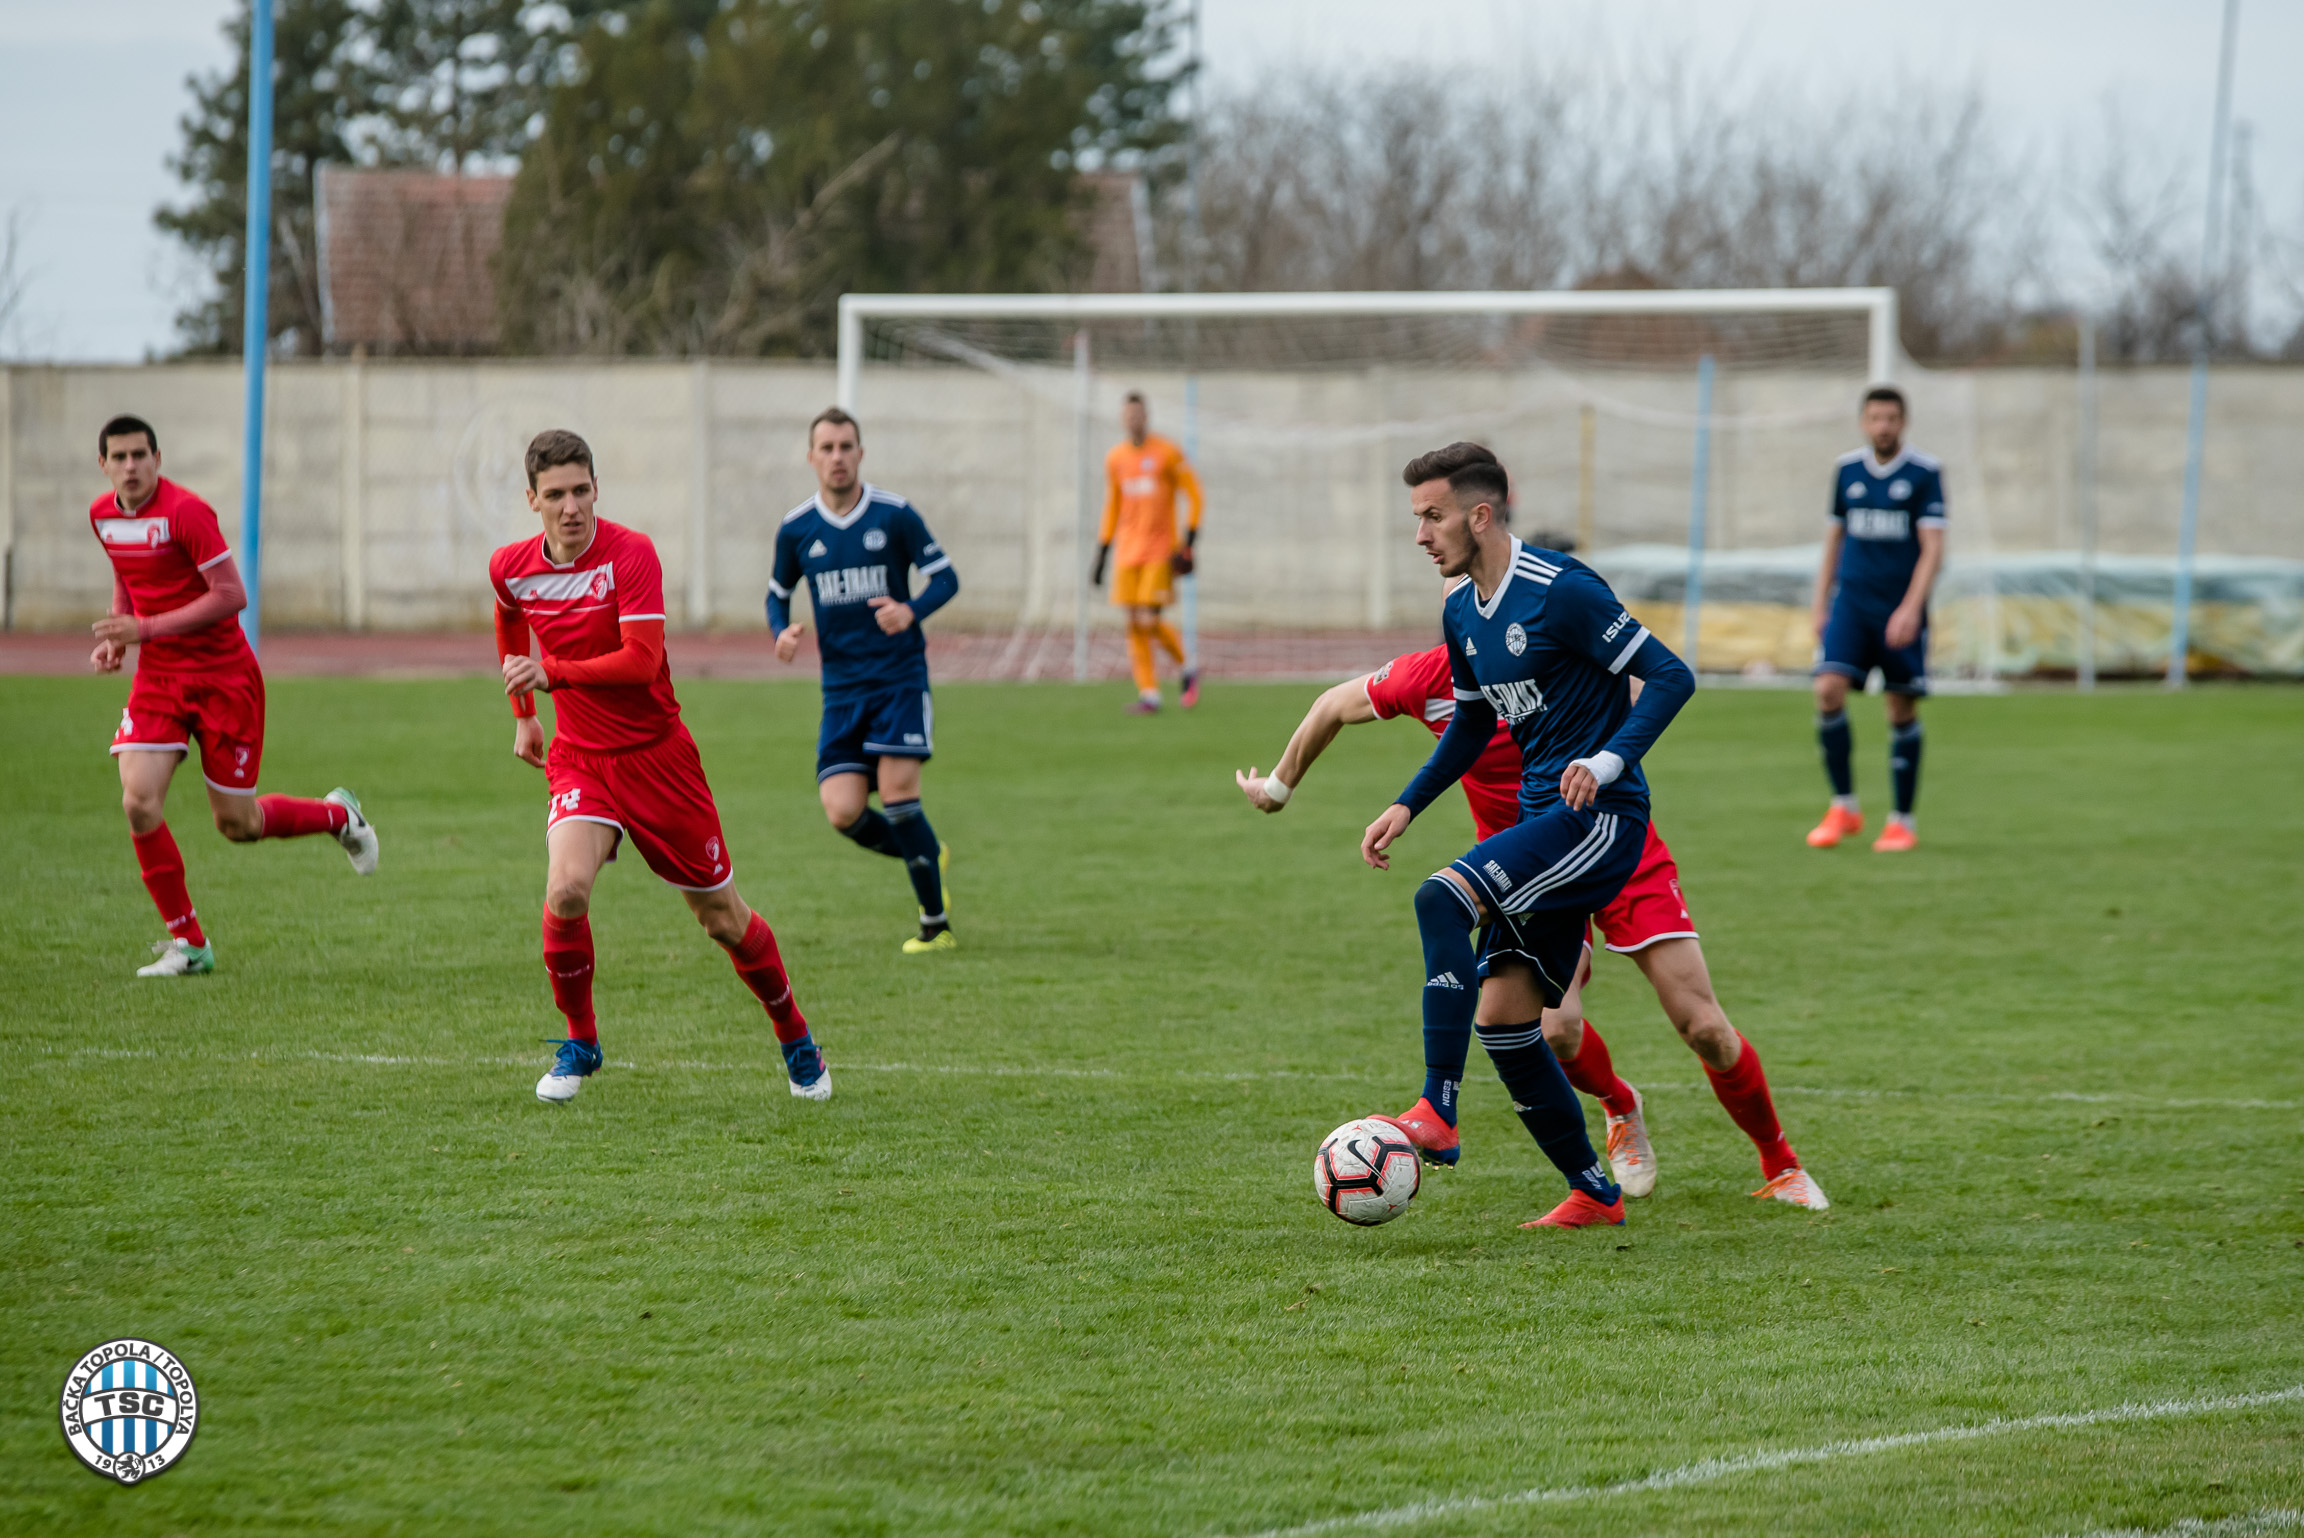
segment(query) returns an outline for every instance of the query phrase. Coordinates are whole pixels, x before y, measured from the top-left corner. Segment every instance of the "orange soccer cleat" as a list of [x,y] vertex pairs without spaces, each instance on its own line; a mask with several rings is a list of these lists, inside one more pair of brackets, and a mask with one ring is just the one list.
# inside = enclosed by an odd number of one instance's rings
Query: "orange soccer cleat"
[[1622,1197],[1612,1204],[1603,1204],[1580,1189],[1573,1190],[1568,1198],[1543,1217],[1519,1225],[1524,1229],[1543,1227],[1578,1228],[1587,1226],[1622,1225],[1626,1221]]
[[1844,838],[1853,836],[1863,830],[1864,820],[1860,812],[1849,810],[1834,805],[1829,807],[1822,820],[1806,836],[1807,845],[1814,848],[1833,848]]
[[1909,852],[1917,847],[1916,832],[1909,823],[1891,820],[1871,847],[1876,852]]
[[1422,1154],[1425,1162],[1452,1166],[1458,1162],[1460,1151],[1458,1129],[1443,1120],[1427,1098],[1420,1098],[1414,1107],[1397,1117],[1380,1115],[1375,1118],[1395,1125]]

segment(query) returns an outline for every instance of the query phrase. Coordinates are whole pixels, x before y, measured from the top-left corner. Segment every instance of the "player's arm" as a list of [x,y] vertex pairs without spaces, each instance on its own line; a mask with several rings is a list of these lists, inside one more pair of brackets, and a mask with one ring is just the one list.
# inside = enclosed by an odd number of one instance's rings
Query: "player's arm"
[[908,563],[928,580],[921,593],[907,603],[883,596],[869,601],[882,632],[896,635],[917,622],[924,621],[956,595],[960,585],[952,563],[915,511],[907,517],[902,531]]
[[1941,569],[1946,540],[1944,499],[1939,481],[1935,499],[1924,507],[1914,529],[1921,549],[1906,593],[1886,625],[1884,638],[1890,647],[1907,647],[1918,637],[1934,582]]
[[178,608],[149,616],[135,615],[123,584],[116,576],[113,612],[91,627],[99,642],[108,641],[123,649],[130,643],[193,632],[211,626],[244,610],[247,600],[244,584],[228,551],[218,556],[199,570],[208,591]]
[[516,723],[513,750],[515,756],[539,768],[543,767],[545,742],[542,724],[538,718],[532,690],[515,687],[510,675],[513,660],[530,661],[531,631],[524,615],[500,588],[493,612],[494,632],[500,667]]
[[536,672],[547,691],[565,687],[631,686],[652,683],[664,666],[666,621],[661,568],[652,543],[644,539],[615,562],[615,586],[620,644],[614,652],[582,659],[558,657],[546,652],[535,660],[518,659]]
[[1269,813],[1279,811],[1309,768],[1345,726],[1370,722],[1378,719],[1368,691],[1371,675],[1364,675],[1332,687],[1319,696],[1295,730],[1280,759],[1267,776],[1260,776],[1252,765],[1245,773],[1236,771],[1236,784],[1256,809]]
[[791,598],[803,575],[797,541],[792,536],[791,525],[786,525],[779,531],[766,603],[766,615],[779,661],[789,663],[796,655],[805,627],[794,623],[790,611]]
[[1845,540],[1845,507],[1839,482],[1836,478],[1816,585],[1812,597],[1812,627],[1820,639],[1828,622],[1832,592]]
[[1109,553],[1117,528],[1122,496],[1119,469],[1109,454],[1107,460],[1107,494],[1098,537],[1099,544],[1091,581],[1093,586],[1101,586],[1104,580]]
[[1590,804],[1600,790],[1639,762],[1694,691],[1694,675],[1680,658],[1625,611],[1605,583],[1587,569],[1570,569],[1554,580],[1546,607],[1545,624],[1550,633],[1613,674],[1627,675],[1639,683],[1626,719],[1598,752],[1569,764],[1558,788],[1565,804],[1579,809]]
[[1493,737],[1497,719],[1495,711],[1482,694],[1459,686],[1456,691],[1457,706],[1431,757],[1394,802],[1364,832],[1361,851],[1364,861],[1375,868],[1389,869],[1386,848],[1405,832],[1413,818],[1459,780],[1477,761]]
[[1175,485],[1187,501],[1187,524],[1182,547],[1172,556],[1172,569],[1178,575],[1189,575],[1196,566],[1196,543],[1204,509],[1203,491],[1192,464],[1179,451],[1173,469]]
[[[122,666],[127,650],[126,644],[103,634],[103,626],[101,622],[94,629],[99,639],[90,656],[91,667],[96,671],[105,673],[116,672]],[[133,601],[124,579],[116,570],[114,574],[113,592],[107,618],[133,615]]]

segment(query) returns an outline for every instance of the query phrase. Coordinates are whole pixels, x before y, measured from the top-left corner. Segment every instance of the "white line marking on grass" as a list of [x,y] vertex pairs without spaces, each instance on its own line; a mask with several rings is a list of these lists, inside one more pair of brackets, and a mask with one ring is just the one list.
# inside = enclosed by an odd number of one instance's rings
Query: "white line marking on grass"
[[[1052,1078],[1173,1083],[1287,1081],[1358,1083],[1405,1083],[1399,1074],[1382,1072],[1273,1070],[1153,1072],[1055,1065],[877,1063],[846,1061],[834,1053],[829,1060],[843,1071],[1007,1078]],[[2045,1101],[2133,1106],[2141,1110],[2304,1110],[2304,1101],[2245,1098],[2159,1098],[2124,1092],[2090,1093],[2049,1091],[2023,1095],[1776,1084],[1771,1087],[1775,1095],[1857,1100],[1902,1099],[2001,1104],[2035,1104]],[[266,1051],[232,1054],[125,1049],[80,1048],[40,1055],[79,1058],[155,1058],[251,1061],[297,1056],[309,1060],[394,1066],[482,1067],[531,1066],[544,1059],[519,1055],[467,1058],[440,1056]],[[704,1060],[662,1059],[658,1060],[610,1060],[607,1066],[625,1070],[672,1070],[717,1073],[759,1072],[761,1063],[723,1063]],[[1706,1084],[1642,1081],[1643,1093],[1713,1093]]]
[[1751,1473],[1917,1447],[2035,1431],[2074,1429],[2265,1407],[2304,1401],[2304,1385],[2281,1390],[2240,1395],[2131,1404],[2094,1411],[2054,1414],[1835,1442],[1807,1448],[1786,1449],[1704,1460],[1613,1484],[1541,1487],[1501,1496],[1456,1497],[1314,1521],[1296,1526],[1263,1530],[1255,1538],[1299,1538],[1346,1530],[1402,1527],[1437,1518],[1517,1506],[1554,1504],[1676,1489]]
[[2138,1528],[2102,1529],[2086,1534],[2083,1538],[2258,1538],[2262,1535],[2304,1531],[2304,1513],[2286,1509],[2269,1509],[2220,1519],[2186,1518],[2164,1528],[2150,1530]]

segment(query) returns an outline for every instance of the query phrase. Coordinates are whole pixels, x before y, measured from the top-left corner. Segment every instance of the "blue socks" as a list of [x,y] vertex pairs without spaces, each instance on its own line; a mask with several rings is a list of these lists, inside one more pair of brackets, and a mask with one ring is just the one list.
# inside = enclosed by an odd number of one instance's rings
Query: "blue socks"
[[1853,740],[1845,709],[1827,716],[1820,714],[1815,720],[1826,771],[1835,796],[1850,796],[1854,794],[1851,759]]
[[903,852],[891,839],[889,820],[878,810],[867,805],[856,821],[837,830],[864,849],[896,858],[903,858]]
[[1896,814],[1909,818],[1915,802],[1922,756],[1923,732],[1920,721],[1915,719],[1909,723],[1892,728],[1890,763]]
[[1478,997],[1477,957],[1470,936],[1477,917],[1471,903],[1449,878],[1435,874],[1419,886],[1414,903],[1421,938],[1427,979],[1422,994],[1426,1068],[1424,1096],[1450,1126],[1456,1125],[1458,1092],[1464,1073]]
[[1571,1186],[1604,1204],[1614,1204],[1622,1194],[1589,1142],[1582,1106],[1536,1021],[1480,1028],[1480,1037],[1523,1122],[1548,1159],[1561,1171]]
[[940,843],[918,799],[883,804],[890,839],[904,862],[916,894],[924,935],[948,927],[939,866]]

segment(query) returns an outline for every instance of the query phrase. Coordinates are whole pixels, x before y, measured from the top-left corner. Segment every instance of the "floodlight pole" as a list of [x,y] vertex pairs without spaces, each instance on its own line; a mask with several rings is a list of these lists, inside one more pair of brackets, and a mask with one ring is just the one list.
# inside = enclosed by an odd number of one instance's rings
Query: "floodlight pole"
[[274,78],[274,21],[272,0],[250,0],[250,54],[246,230],[244,238],[244,416],[243,495],[240,563],[247,603],[239,619],[251,649],[260,646],[262,546],[261,532],[264,409],[268,319]]
[[2206,217],[2198,292],[2183,493],[2172,609],[2172,623],[2166,687],[2184,688],[2188,675],[2189,635],[2198,517],[2202,477],[2213,298],[2221,221],[2239,0],[2226,0],[2222,29]]

